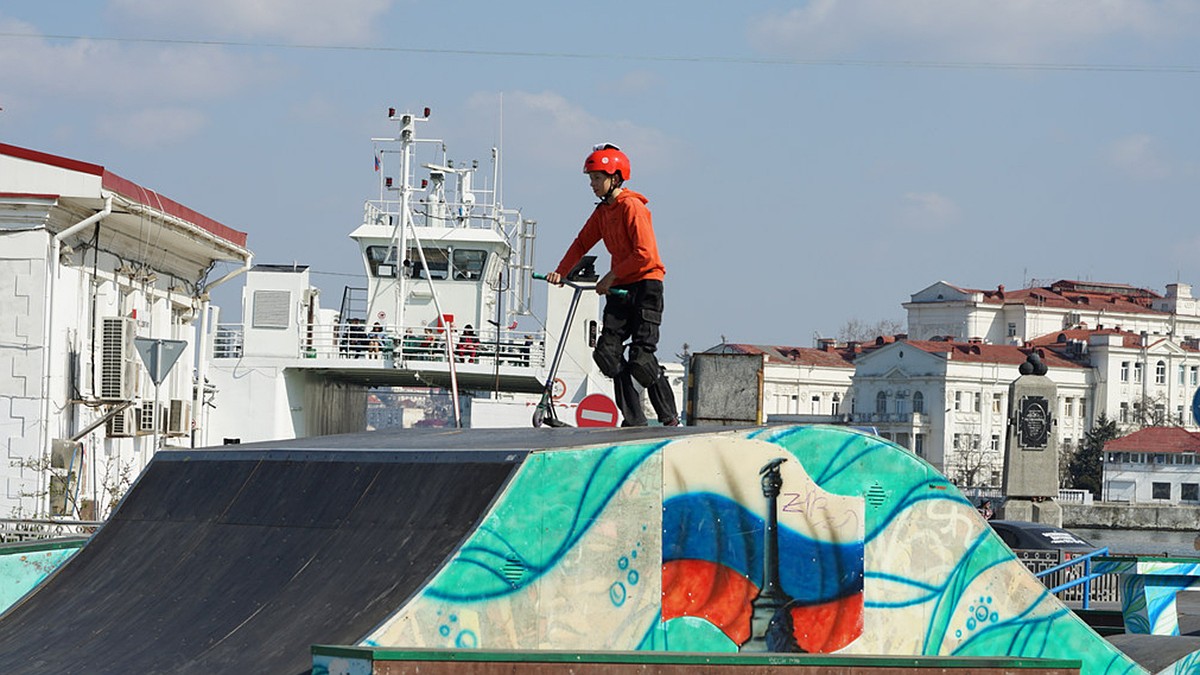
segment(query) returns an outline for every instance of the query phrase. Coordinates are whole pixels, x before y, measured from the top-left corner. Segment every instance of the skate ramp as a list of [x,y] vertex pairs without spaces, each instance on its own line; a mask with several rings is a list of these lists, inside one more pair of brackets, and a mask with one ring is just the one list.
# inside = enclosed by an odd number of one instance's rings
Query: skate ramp
[[310,669],[309,646],[316,642],[354,642],[410,597],[469,533],[524,457],[524,451],[438,451],[249,449],[234,451],[160,452],[116,512],[87,545],[34,592],[0,618],[0,673],[301,673]]
[[[78,672],[350,672],[338,654],[310,652],[311,645],[355,645],[373,653],[385,648],[501,651],[766,653],[1081,660],[1084,673],[1144,673],[1148,671],[1091,630],[1032,577],[955,488],[920,458],[878,437],[839,427],[774,427],[749,429],[429,430],[349,435],[157,455],[109,522],[73,558],[0,619],[0,673]],[[1188,673],[1189,653],[1155,671]]]
[[[846,428],[817,426],[718,431],[707,434],[625,441],[615,432],[597,445],[531,453],[485,520],[444,568],[407,604],[357,643],[359,648],[775,653],[1081,659],[1084,674],[1150,672],[1089,628],[1027,571],[956,488],[919,457],[882,439]],[[314,652],[314,672],[339,672],[348,664]],[[1187,672],[1189,657],[1181,655],[1155,672]],[[779,484],[774,498],[763,496],[773,472]],[[776,517],[774,542],[769,535],[772,510]]]

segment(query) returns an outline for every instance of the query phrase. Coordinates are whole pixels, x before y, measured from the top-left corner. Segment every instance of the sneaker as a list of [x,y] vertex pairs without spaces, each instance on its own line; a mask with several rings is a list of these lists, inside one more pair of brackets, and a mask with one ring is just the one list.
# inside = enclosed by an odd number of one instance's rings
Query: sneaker
[[680,420],[676,417],[668,421],[663,423],[663,426],[668,427],[676,427],[680,425]]

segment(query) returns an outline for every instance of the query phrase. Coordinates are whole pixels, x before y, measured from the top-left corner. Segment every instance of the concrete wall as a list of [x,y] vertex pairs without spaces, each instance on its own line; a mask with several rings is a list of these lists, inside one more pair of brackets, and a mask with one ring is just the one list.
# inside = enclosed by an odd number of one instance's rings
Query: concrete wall
[[1063,527],[1113,528],[1118,529],[1147,529],[1185,531],[1197,531],[1200,527],[1200,506],[1158,505],[1095,504],[1089,505],[1062,503]]

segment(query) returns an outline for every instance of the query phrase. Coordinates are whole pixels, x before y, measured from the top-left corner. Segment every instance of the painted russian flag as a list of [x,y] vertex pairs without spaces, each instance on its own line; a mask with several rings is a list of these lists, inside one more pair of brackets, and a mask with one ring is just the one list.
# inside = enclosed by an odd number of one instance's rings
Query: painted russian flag
[[[862,635],[864,599],[864,518],[862,497],[828,493],[813,480],[797,457],[783,454],[778,446],[753,439],[695,439],[676,441],[665,448],[662,525],[662,620],[677,630],[688,630],[693,621],[675,622],[681,618],[699,619],[720,630],[728,640],[741,649],[753,638],[764,637],[768,651],[826,653],[841,650]],[[767,627],[752,625],[756,601],[765,583],[765,510],[773,505],[777,516],[777,572],[785,605],[776,609]],[[779,467],[780,495],[769,504],[763,493],[761,467]]]
[[381,161],[379,155],[375,153],[374,158],[374,171],[379,172],[381,168]]

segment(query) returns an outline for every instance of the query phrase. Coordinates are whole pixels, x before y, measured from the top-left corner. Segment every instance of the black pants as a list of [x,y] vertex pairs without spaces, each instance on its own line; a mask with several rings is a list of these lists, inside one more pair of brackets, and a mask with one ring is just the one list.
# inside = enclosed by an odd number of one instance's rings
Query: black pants
[[[665,424],[677,419],[677,411],[674,396],[668,379],[655,354],[659,338],[663,309],[663,284],[661,280],[644,280],[631,284],[613,287],[627,291],[625,296],[608,295],[605,304],[602,330],[592,355],[602,373],[614,380],[616,404],[624,419],[623,426],[644,426],[646,421],[635,381],[645,388],[659,421]],[[628,358],[625,354],[626,339],[630,340]]]

